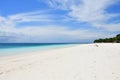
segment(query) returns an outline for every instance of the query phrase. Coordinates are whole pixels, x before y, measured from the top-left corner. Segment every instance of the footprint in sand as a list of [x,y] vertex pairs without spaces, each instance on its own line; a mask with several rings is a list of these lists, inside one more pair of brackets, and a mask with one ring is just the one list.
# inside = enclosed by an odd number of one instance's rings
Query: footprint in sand
[[4,74],[2,73],[4,72],[0,72],[0,75]]
[[118,75],[114,73],[112,73],[112,74],[114,78],[114,80],[120,80],[119,75]]

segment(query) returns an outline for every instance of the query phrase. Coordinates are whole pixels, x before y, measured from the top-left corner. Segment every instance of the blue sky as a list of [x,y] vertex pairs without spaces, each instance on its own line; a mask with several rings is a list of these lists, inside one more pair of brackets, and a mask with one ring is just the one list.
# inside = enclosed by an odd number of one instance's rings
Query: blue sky
[[62,42],[60,43],[66,42],[91,42],[95,39],[99,38],[112,37],[119,33],[120,33],[120,0],[71,0],[0,0],[0,43],[8,43],[12,42],[19,43],[25,42],[24,43],[28,42],[28,43],[32,42],[33,43],[34,42],[39,43],[37,42],[44,43],[55,43]]

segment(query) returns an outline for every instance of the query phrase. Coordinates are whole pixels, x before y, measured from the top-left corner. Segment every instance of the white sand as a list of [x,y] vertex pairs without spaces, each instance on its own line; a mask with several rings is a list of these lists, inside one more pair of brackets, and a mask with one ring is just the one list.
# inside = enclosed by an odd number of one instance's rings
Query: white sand
[[120,80],[120,44],[114,43],[109,43],[105,44],[90,44],[78,45],[70,47],[63,48],[51,50],[40,52],[32,52],[34,53],[19,56],[1,57],[0,60],[0,80]]

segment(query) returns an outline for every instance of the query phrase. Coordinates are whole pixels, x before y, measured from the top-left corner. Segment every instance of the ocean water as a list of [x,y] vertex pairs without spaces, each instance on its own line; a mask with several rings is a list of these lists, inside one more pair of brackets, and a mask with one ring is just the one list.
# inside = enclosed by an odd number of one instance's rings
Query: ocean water
[[75,44],[69,44],[61,43],[63,44],[59,43],[0,43],[0,56],[5,56],[14,55],[26,53],[32,52],[40,50],[43,51],[41,50],[46,50],[51,49],[64,47],[68,46],[77,45]]

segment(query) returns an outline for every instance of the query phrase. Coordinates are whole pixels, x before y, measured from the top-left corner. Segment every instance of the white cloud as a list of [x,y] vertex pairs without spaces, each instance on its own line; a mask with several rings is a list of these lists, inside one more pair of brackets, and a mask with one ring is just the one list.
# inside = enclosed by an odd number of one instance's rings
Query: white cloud
[[53,20],[49,19],[53,16],[50,15],[45,13],[39,12],[41,11],[37,11],[35,12],[31,12],[18,14],[9,16],[8,19],[12,20],[10,21],[19,22],[34,22],[39,21],[37,22],[43,21],[41,22],[45,21],[48,22]]
[[[105,35],[104,33],[104,36],[103,35],[103,33],[96,32],[88,30],[84,30],[83,28],[83,30],[79,29],[73,30],[68,27],[64,26],[27,26],[19,27],[19,28],[15,26],[11,25],[8,26],[4,25],[5,27],[1,29],[0,30],[0,37],[1,35],[0,40],[2,42],[85,42],[81,40],[93,39],[101,37],[104,37],[108,36],[109,35]],[[4,22],[5,23],[7,20],[4,21]]]
[[30,12],[17,14],[11,15],[6,17],[0,16],[0,31],[1,31],[5,30],[3,31],[11,32],[12,31],[13,33],[14,29],[18,23],[21,23],[30,22],[28,23],[33,22],[52,22],[52,21],[51,17],[53,17],[47,14],[48,13],[44,14],[46,13],[39,11],[35,11],[37,12]]
[[[17,25],[18,23],[33,22],[49,22],[58,20],[52,15],[45,11],[46,12],[35,11],[37,12],[32,12],[16,14],[17,15],[11,15],[7,17],[0,16],[0,41],[7,42],[75,42],[81,42],[81,40],[91,40],[98,38],[109,37],[114,36],[110,34],[110,35],[106,32],[98,32],[90,30],[80,29],[75,29],[73,30],[71,29],[67,26],[59,26],[59,24],[55,26],[54,24],[50,26],[51,25],[41,26],[26,26],[18,27]],[[114,24],[116,23],[107,24],[104,22],[116,16],[118,16],[118,14],[110,14],[105,11],[106,8],[111,5],[115,3],[117,1],[109,0],[87,0],[49,0],[48,5],[49,3],[49,6],[59,9],[67,10],[68,12],[68,16],[69,16],[76,21],[81,22],[87,22],[94,26],[95,27],[99,28],[103,28],[110,31],[120,31],[120,23]],[[58,16],[57,16],[59,20],[67,21],[69,18],[62,16],[62,18],[61,18]]]
[[102,21],[104,19],[109,19],[107,18],[111,17],[111,15],[105,12],[105,10],[109,5],[113,3],[113,0],[98,0],[100,1],[96,0],[92,1],[94,0],[82,0],[82,4],[74,6],[71,8],[71,13],[70,11],[69,15],[76,18],[81,21],[91,22],[96,21]]
[[93,0],[95,1],[91,0],[49,0],[50,5],[54,8],[58,8],[59,10],[59,8],[63,9],[67,9],[69,11],[68,14],[71,17],[75,20],[79,22],[86,22],[90,24],[94,27],[97,28],[101,28],[105,29],[109,31],[120,31],[118,28],[118,27],[120,23],[116,24],[112,23],[114,24],[110,23],[112,24],[104,23],[110,19],[114,18],[115,17],[120,16],[120,14],[110,13],[109,13],[105,10],[110,6],[119,2],[119,0]]
[[69,1],[71,0],[47,0],[46,3],[48,3],[49,6],[53,8],[60,9],[62,9],[66,10],[70,8],[70,6],[74,5],[76,1],[74,0]]
[[[103,37],[107,35],[104,35],[104,36],[100,33],[94,32],[89,30],[85,30],[77,29],[73,30],[66,26],[49,26],[51,25],[47,26],[27,26],[17,27],[16,25],[17,23],[18,22],[13,20],[18,20],[16,19],[24,17],[20,15],[19,17],[15,15],[15,17],[11,16],[8,18],[2,17],[1,15],[0,20],[0,42],[76,42],[74,41],[79,42],[83,41],[81,40],[94,39],[99,37]],[[24,16],[25,17],[28,15]],[[19,21],[21,21],[20,19]]]
[[105,24],[103,23],[99,24],[95,24],[94,22],[94,25],[98,27],[103,28],[111,32],[113,32],[120,31],[120,23],[113,23]]

